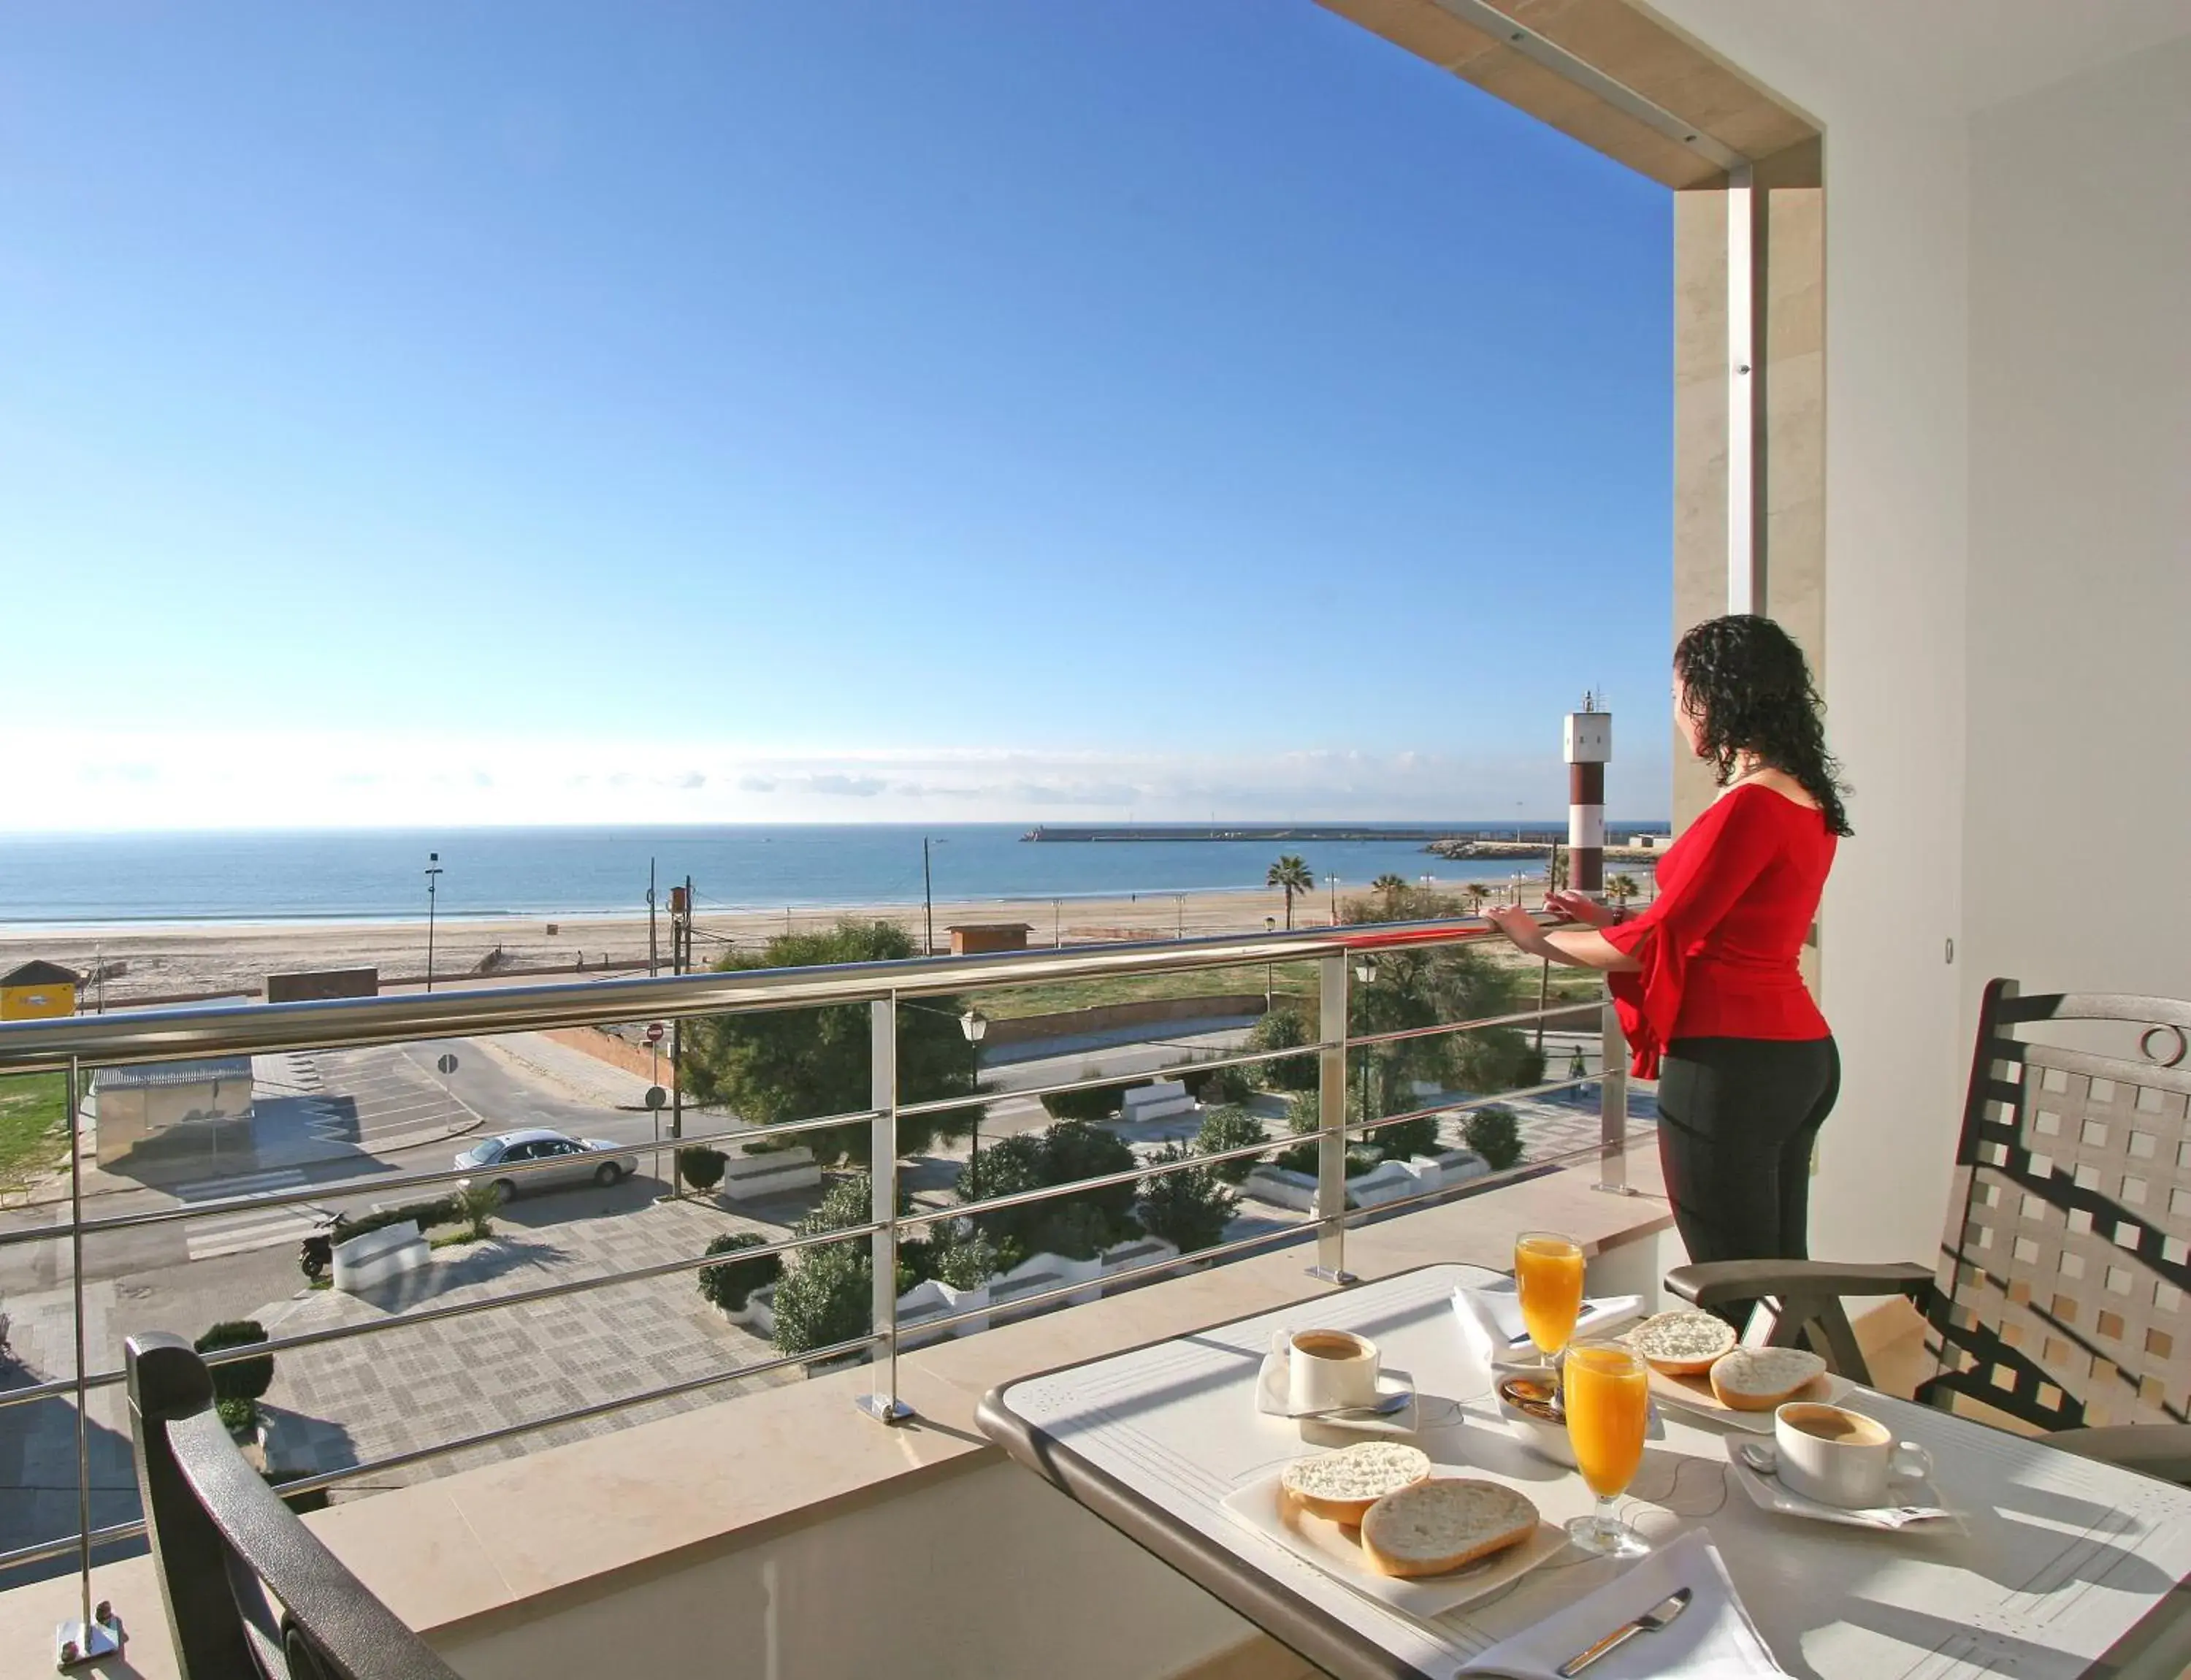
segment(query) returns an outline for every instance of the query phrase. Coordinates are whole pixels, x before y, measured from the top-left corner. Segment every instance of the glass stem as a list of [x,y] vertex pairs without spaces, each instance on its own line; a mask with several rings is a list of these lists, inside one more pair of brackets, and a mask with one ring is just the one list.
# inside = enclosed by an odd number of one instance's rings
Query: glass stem
[[1617,1509],[1618,1495],[1599,1495],[1597,1498],[1596,1519],[1598,1534],[1610,1540],[1618,1535],[1621,1527]]

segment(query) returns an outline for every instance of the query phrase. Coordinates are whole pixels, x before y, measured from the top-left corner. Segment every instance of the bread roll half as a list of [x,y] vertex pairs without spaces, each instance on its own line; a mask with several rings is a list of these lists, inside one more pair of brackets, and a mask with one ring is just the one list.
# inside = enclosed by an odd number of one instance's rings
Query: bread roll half
[[1536,1506],[1522,1495],[1500,1484],[1463,1478],[1436,1478],[1420,1482],[1377,1501],[1362,1521],[1361,1540],[1364,1553],[1380,1575],[1412,1579],[1448,1574],[1528,1540],[1536,1530],[1540,1518]]
[[1739,1347],[1716,1361],[1710,1368],[1710,1381],[1715,1396],[1732,1410],[1769,1411],[1794,1396],[1825,1371],[1825,1360],[1807,1350],[1781,1347]]
[[1431,1460],[1419,1449],[1396,1442],[1363,1443],[1344,1449],[1297,1461],[1285,1467],[1281,1478],[1282,1495],[1298,1508],[1349,1526],[1358,1525],[1378,1499],[1427,1478],[1431,1470]]

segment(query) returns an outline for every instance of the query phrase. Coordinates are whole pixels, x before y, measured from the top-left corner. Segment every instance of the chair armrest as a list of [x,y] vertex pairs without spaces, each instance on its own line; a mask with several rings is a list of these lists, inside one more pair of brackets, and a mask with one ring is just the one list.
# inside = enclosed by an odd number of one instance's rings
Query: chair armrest
[[1912,1263],[1863,1264],[1813,1261],[1762,1260],[1693,1263],[1671,1269],[1665,1278],[1665,1287],[1676,1296],[1701,1307],[1766,1296],[1807,1298],[1904,1295],[1920,1307],[1932,1287],[1933,1275],[1929,1268]]
[[2043,1438],[2046,1444],[2069,1453],[2181,1485],[2191,1483],[2191,1425],[2156,1424],[2074,1428],[2051,1432]]

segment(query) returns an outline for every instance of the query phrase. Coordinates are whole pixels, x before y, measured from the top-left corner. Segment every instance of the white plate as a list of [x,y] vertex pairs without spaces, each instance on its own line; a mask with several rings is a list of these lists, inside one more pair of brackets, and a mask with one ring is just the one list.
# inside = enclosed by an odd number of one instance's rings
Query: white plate
[[[1283,1468],[1261,1477],[1226,1497],[1221,1506],[1232,1520],[1266,1538],[1358,1592],[1411,1615],[1430,1619],[1500,1590],[1556,1554],[1568,1545],[1564,1531],[1540,1519],[1535,1534],[1522,1542],[1448,1575],[1417,1580],[1380,1575],[1369,1563],[1353,1530],[1308,1513],[1284,1511],[1279,1495]],[[1470,1472],[1453,1466],[1433,1466],[1434,1476],[1465,1476]]]
[[1919,1518],[1897,1518],[1898,1510],[1938,1506],[1938,1494],[1929,1482],[1915,1478],[1898,1478],[1891,1486],[1909,1495],[1904,1506],[1874,1510],[1851,1510],[1816,1501],[1790,1489],[1774,1475],[1759,1471],[1748,1461],[1744,1449],[1756,1449],[1761,1444],[1731,1436],[1724,1444],[1735,1477],[1758,1506],[1783,1514],[1888,1532],[1904,1531],[1968,1533],[1966,1523],[1952,1511]]
[[[1655,1398],[1698,1415],[1755,1434],[1771,1435],[1774,1427],[1774,1409],[1746,1412],[1727,1407],[1711,1392],[1707,1376],[1676,1377],[1653,1369],[1649,1375],[1650,1392]],[[1858,1387],[1852,1381],[1828,1370],[1790,1398],[1790,1402],[1840,1404]]]
[[1363,1434],[1404,1437],[1416,1432],[1420,1400],[1409,1373],[1389,1368],[1380,1371],[1377,1384],[1380,1398],[1406,1393],[1408,1401],[1390,1415],[1365,1416],[1331,1415],[1298,1416],[1290,1410],[1286,1356],[1275,1351],[1264,1358],[1256,1389],[1256,1409],[1267,1415],[1297,1422],[1302,1426]]

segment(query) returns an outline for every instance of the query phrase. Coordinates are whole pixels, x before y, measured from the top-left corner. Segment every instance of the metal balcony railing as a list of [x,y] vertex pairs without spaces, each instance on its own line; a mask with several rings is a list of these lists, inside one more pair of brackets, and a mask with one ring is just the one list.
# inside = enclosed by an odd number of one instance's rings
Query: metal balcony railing
[[[898,1393],[897,1251],[901,1233],[915,1227],[1275,1152],[1284,1145],[1266,1142],[962,1204],[899,1214],[898,1122],[1011,1097],[1040,1097],[1121,1082],[1115,1075],[974,1096],[901,1102],[897,1052],[898,1007],[908,1000],[1063,981],[1314,962],[1317,1037],[1294,1048],[1175,1062],[1130,1076],[1135,1081],[1316,1056],[1318,1130],[1289,1142],[1318,1144],[1317,1214],[1306,1227],[1289,1225],[1135,1269],[1134,1280],[1314,1238],[1314,1276],[1345,1284],[1347,1227],[1458,1193],[1441,1188],[1357,1210],[1346,1206],[1348,1141],[1432,1114],[1598,1085],[1600,1188],[1624,1191],[1627,1108],[1625,1046],[1610,1005],[1565,1003],[1495,1017],[1362,1034],[1349,1030],[1355,965],[1378,954],[1459,945],[1491,937],[1489,924],[1475,918],[1448,922],[1352,925],[1243,937],[327,1001],[122,1013],[0,1025],[0,1073],[59,1070],[69,1077],[71,1203],[64,1224],[0,1233],[0,1250],[24,1243],[67,1241],[77,1294],[75,1375],[0,1393],[0,1408],[67,1395],[77,1406],[80,1519],[77,1534],[0,1554],[0,1571],[77,1552],[90,1626],[89,1572],[94,1548],[145,1535],[142,1521],[91,1528],[85,1406],[89,1392],[127,1382],[126,1370],[88,1370],[82,1295],[85,1239],[175,1222],[319,1203],[332,1193],[327,1183],[128,1213],[88,1216],[84,1204],[80,1098],[96,1069],[165,1060],[387,1045],[432,1039],[834,1005],[868,1005],[871,1021],[872,1080],[868,1108],[765,1128],[771,1139],[859,1124],[870,1127],[872,1207],[867,1223],[737,1250],[741,1261],[865,1238],[874,1277],[871,1329],[829,1347],[745,1364],[282,1484],[290,1496],[787,1368],[866,1355],[876,1377],[862,1408],[885,1421],[911,1415]],[[1368,1119],[1346,1115],[1348,1056],[1403,1040],[1568,1018],[1594,1008],[1603,1039],[1600,1073]],[[202,1357],[209,1367],[697,1270],[725,1256],[703,1255],[395,1313],[370,1323],[301,1332]],[[919,1320],[924,1337],[998,1310],[1017,1314],[1085,1293],[1076,1281],[994,1307]],[[383,1197],[447,1185],[476,1174],[446,1170],[374,1176],[370,1187]],[[678,1135],[633,1153],[752,1143],[754,1127]],[[498,1178],[554,1169],[543,1161],[497,1169]]]

